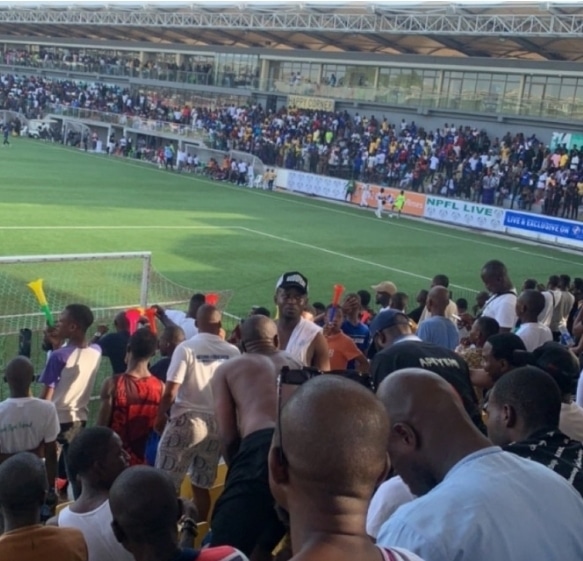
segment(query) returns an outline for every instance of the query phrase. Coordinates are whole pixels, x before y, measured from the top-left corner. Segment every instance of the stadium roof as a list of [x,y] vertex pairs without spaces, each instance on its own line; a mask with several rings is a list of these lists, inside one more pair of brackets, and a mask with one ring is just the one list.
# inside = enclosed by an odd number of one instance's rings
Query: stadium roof
[[438,2],[367,2],[157,2],[108,2],[0,2],[0,35],[40,37],[184,44],[194,46],[230,46],[322,51],[432,55],[436,56],[512,58],[516,59],[577,61],[583,59],[583,2],[470,2],[460,3]]

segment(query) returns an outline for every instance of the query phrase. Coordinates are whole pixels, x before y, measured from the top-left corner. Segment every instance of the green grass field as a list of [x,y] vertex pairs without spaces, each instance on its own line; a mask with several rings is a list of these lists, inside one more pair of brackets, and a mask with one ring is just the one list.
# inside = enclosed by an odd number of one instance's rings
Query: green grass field
[[495,257],[506,262],[517,285],[528,275],[543,279],[554,273],[582,274],[583,257],[545,248],[407,219],[378,221],[372,212],[280,193],[271,193],[212,182],[200,177],[166,172],[145,164],[89,154],[32,140],[15,139],[12,147],[0,151],[3,172],[0,187],[0,246],[2,255],[152,250],[154,267],[176,283],[204,290],[233,289],[234,295],[228,310],[243,314],[251,304],[270,305],[275,281],[282,271],[298,269],[307,275],[311,283],[311,300],[328,300],[334,283],[340,282],[353,291],[385,279],[393,280],[400,289],[410,294],[427,285],[430,277],[439,272],[448,273],[456,293],[481,289],[479,273],[482,263]]
[[[392,280],[403,291],[413,296],[436,272],[449,274],[455,297],[469,297],[482,288],[478,272],[485,261],[495,258],[505,261],[517,286],[528,276],[544,280],[551,274],[566,273],[576,276],[583,274],[583,257],[555,250],[404,218],[379,220],[369,211],[282,193],[264,192],[213,182],[199,176],[173,174],[146,164],[90,154],[33,140],[13,139],[12,147],[0,150],[1,179],[0,188],[0,254],[5,255],[136,251],[152,251],[154,268],[176,283],[202,291],[230,290],[234,292],[227,311],[243,316],[252,304],[272,306],[274,286],[279,275],[286,270],[301,270],[309,279],[311,300],[329,301],[334,283],[341,283],[352,292],[383,280]],[[108,280],[95,278],[97,284]]]

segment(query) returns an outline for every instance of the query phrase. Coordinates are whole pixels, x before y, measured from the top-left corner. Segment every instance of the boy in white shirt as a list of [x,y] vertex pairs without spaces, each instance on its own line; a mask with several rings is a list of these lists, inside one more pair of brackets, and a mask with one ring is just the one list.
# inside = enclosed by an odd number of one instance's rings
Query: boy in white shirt
[[516,313],[521,325],[515,333],[524,341],[527,351],[532,352],[545,343],[553,340],[552,332],[549,327],[538,321],[538,318],[545,306],[545,298],[541,292],[530,289],[522,292],[518,298],[516,304]]
[[60,431],[60,426],[56,408],[52,402],[39,399],[31,396],[30,387],[34,377],[34,368],[29,359],[19,356],[8,363],[5,373],[5,377],[10,389],[10,397],[0,403],[0,463],[9,457],[20,452],[30,452],[45,459],[50,491],[54,491],[57,466],[57,454],[56,441]]

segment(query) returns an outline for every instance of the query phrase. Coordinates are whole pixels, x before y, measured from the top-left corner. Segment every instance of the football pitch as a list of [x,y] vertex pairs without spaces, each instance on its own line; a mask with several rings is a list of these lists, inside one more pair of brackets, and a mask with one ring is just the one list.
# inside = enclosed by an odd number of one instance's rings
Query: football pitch
[[[198,292],[233,291],[226,310],[237,317],[246,315],[251,305],[261,305],[273,310],[274,286],[281,272],[298,270],[304,273],[310,281],[310,300],[329,302],[334,284],[341,283],[351,292],[388,279],[411,296],[410,306],[414,308],[414,296],[437,272],[450,275],[454,297],[467,297],[472,306],[474,293],[482,288],[479,273],[485,261],[496,258],[506,262],[518,287],[527,276],[546,281],[550,274],[567,273],[573,276],[583,275],[583,256],[406,218],[378,220],[372,211],[288,194],[237,187],[195,175],[167,172],[149,164],[87,153],[57,145],[19,138],[12,140],[12,148],[0,149],[0,252],[3,256],[148,251],[152,252],[152,266],[169,280]],[[88,266],[73,282],[78,283],[70,298],[83,301],[84,292],[101,293],[100,305],[107,306],[108,282],[116,283],[115,276],[94,274]],[[0,336],[0,371],[17,352],[17,335]],[[32,357],[39,373],[45,360],[38,333],[34,335]],[[109,361],[104,361],[93,394],[97,395],[103,378],[110,374]],[[21,284],[43,274],[42,263],[33,275],[34,267],[16,281]],[[0,294],[0,310],[5,310],[12,294]],[[7,388],[0,380],[0,400],[7,396]],[[227,330],[233,328],[235,319],[228,317],[224,323]],[[93,420],[97,410],[93,402],[90,415]]]
[[378,220],[371,211],[283,193],[250,189],[212,181],[198,175],[167,172],[145,163],[86,153],[58,145],[16,138],[10,148],[1,149],[0,246],[2,255],[107,252],[152,251],[154,269],[178,284],[201,291],[233,290],[228,312],[243,316],[252,304],[273,308],[274,284],[283,271],[300,270],[310,279],[310,300],[329,301],[334,283],[341,283],[350,291],[366,288],[382,280],[391,280],[412,297],[437,273],[448,273],[455,297],[471,297],[473,292],[482,289],[479,273],[483,263],[497,257],[508,265],[513,281],[519,286],[527,276],[546,281],[550,274],[567,273],[574,277],[583,274],[583,257],[557,250],[445,227],[408,218]]

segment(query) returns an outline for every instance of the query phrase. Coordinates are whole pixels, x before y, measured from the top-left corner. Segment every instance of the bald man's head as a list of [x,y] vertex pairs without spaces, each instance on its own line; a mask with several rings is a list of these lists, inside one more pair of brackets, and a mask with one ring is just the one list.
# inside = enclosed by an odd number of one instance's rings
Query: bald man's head
[[[148,466],[136,466],[127,469],[119,475],[110,490],[109,501],[113,517],[113,526],[117,539],[131,552],[136,544],[159,544],[176,539],[177,530],[176,526],[180,513],[180,509],[173,482],[165,472]],[[146,488],[148,493],[143,493]]]
[[196,316],[196,325],[199,331],[198,332],[219,335],[221,328],[222,313],[214,306],[205,304],[199,307]]
[[242,344],[245,349],[249,350],[257,346],[268,346],[277,348],[279,346],[278,341],[278,332],[276,323],[268,317],[261,315],[253,315],[245,320],[241,327],[241,332]]
[[544,309],[546,304],[545,298],[543,294],[537,290],[531,289],[523,291],[518,298],[516,304],[516,310],[518,318],[524,323],[534,322],[538,322],[538,317]]
[[427,303],[427,309],[432,315],[443,316],[449,303],[449,290],[443,286],[433,286],[428,294]]
[[274,440],[275,445],[270,454],[271,484],[277,501],[285,508],[291,509],[295,497],[320,496],[323,502],[334,497],[353,497],[368,503],[378,483],[385,477],[388,466],[386,451],[389,423],[382,405],[371,392],[353,381],[332,375],[323,375],[314,378],[300,387],[285,405],[281,414],[281,440],[283,453],[287,461],[283,466],[279,460],[278,435]]
[[5,374],[6,382],[8,383],[12,397],[25,397],[29,395],[30,391],[30,385],[32,384],[34,377],[34,367],[31,361],[27,358],[23,356],[18,356],[9,362],[6,368]]
[[37,508],[39,510],[44,501],[48,486],[46,471],[43,461],[36,455],[26,452],[22,452],[10,457],[0,465],[0,505],[6,514],[19,514],[34,513]]
[[181,327],[173,325],[165,327],[159,339],[160,354],[163,356],[171,356],[175,348],[185,340],[185,335],[183,330]]
[[420,369],[404,369],[391,374],[379,386],[377,393],[391,420],[391,429],[388,441],[388,452],[395,470],[417,496],[428,492],[440,482],[448,471],[445,458],[451,457],[451,451],[457,449],[458,439],[468,434],[477,439],[483,438],[465,411],[461,399],[450,384],[441,377],[431,372]]
[[128,320],[125,312],[120,312],[115,316],[114,320],[114,324],[117,330],[120,331],[129,331],[129,322]]

